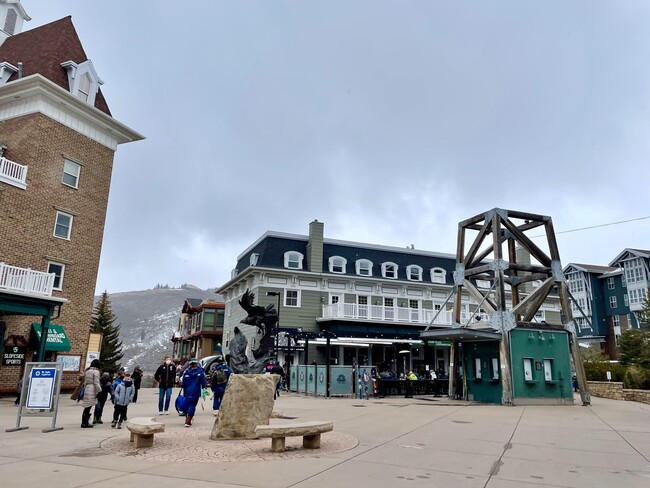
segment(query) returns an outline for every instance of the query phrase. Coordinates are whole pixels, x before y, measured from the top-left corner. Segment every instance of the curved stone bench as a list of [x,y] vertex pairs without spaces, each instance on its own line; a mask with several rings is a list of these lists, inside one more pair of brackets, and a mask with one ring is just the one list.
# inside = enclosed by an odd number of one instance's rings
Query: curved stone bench
[[149,447],[153,446],[154,436],[155,433],[160,433],[165,431],[165,424],[156,422],[153,417],[141,417],[128,420],[126,425],[128,430],[130,431],[130,441],[134,443],[134,447],[138,448],[143,447]]
[[316,449],[320,448],[320,438],[322,433],[333,431],[333,422],[313,421],[298,423],[287,423],[257,426],[255,432],[258,438],[272,438],[271,452],[285,452],[285,443],[286,437],[303,436],[303,448],[308,449]]

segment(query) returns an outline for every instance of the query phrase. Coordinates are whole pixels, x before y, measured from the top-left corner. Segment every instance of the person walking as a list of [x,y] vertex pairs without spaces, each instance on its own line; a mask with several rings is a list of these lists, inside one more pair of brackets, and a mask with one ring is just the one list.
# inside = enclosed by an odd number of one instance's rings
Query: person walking
[[141,386],[141,382],[143,374],[143,372],[138,364],[137,366],[135,366],[134,370],[131,376],[133,381],[133,384],[135,388],[135,392],[134,397],[132,403],[136,403],[137,401],[138,396],[138,392]]
[[203,368],[199,367],[199,362],[195,357],[189,360],[189,365],[182,378],[182,386],[184,391],[184,395],[187,403],[185,422],[185,427],[190,427],[192,423],[198,401],[201,397],[202,391],[207,385],[206,377]]
[[217,415],[226,389],[229,378],[232,372],[228,366],[224,361],[223,357],[218,357],[216,360],[216,365],[213,369],[211,376],[211,388],[213,392],[213,411],[214,415]]
[[169,406],[172,394],[172,389],[175,383],[176,377],[176,365],[172,362],[170,357],[166,356],[163,363],[158,368],[154,376],[158,384],[159,388],[158,415],[169,415]]
[[101,376],[100,381],[101,391],[97,394],[95,407],[93,415],[93,424],[103,424],[101,419],[103,412],[104,407],[107,400],[110,395],[112,398],[112,383],[110,373],[104,372]]
[[92,408],[96,406],[97,394],[101,391],[100,376],[100,372],[101,364],[99,359],[94,359],[84,375],[84,388],[83,405],[84,409],[82,415],[82,419],[81,428],[91,428],[95,426],[89,423]]
[[135,394],[135,388],[130,374],[126,373],[122,382],[116,387],[114,397],[113,399],[115,404],[111,427],[115,428],[117,423],[117,429],[122,429],[122,423],[127,420],[127,411],[129,403],[132,401]]
[[274,400],[278,397],[280,396],[280,391],[282,384],[284,375],[284,371],[279,362],[277,361],[276,361],[273,366],[271,370],[271,374],[275,374],[280,376],[279,380],[276,386],[276,389],[274,395]]

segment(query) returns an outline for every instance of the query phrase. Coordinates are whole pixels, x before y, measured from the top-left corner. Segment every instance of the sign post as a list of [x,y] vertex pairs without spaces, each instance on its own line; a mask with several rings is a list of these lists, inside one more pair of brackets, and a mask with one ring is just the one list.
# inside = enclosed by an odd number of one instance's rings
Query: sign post
[[29,428],[21,425],[22,417],[52,417],[52,424],[50,429],[43,429],[44,433],[55,431],[64,429],[55,427],[58,408],[63,365],[57,362],[26,362],[23,377],[23,387],[21,393],[17,418],[16,427],[12,429],[6,429],[7,433]]

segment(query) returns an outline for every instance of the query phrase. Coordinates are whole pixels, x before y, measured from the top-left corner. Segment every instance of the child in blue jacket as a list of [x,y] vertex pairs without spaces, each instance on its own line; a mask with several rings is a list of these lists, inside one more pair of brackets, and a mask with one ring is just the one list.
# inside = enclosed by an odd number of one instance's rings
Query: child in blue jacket
[[189,360],[189,366],[184,373],[182,377],[182,385],[187,404],[185,423],[185,427],[190,427],[195,413],[196,406],[202,394],[202,389],[206,388],[207,380],[203,368],[200,367],[197,359],[193,358]]
[[114,392],[113,399],[115,405],[114,410],[113,419],[111,427],[115,428],[117,423],[117,428],[121,430],[122,423],[127,420],[127,409],[129,404],[133,399],[135,393],[135,389],[130,374],[126,373],[121,383],[117,385]]

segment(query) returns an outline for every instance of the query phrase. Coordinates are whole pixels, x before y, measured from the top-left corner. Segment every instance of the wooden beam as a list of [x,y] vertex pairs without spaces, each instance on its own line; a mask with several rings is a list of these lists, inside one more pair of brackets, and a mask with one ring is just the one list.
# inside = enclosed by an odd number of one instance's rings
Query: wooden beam
[[506,220],[502,222],[506,228],[512,233],[519,243],[525,247],[543,266],[551,266],[551,259],[534,243],[510,221]]
[[466,279],[464,285],[466,287],[469,294],[479,303],[483,302],[483,304],[489,313],[496,311],[496,304],[493,302],[477,288],[473,284]]
[[465,257],[466,262],[472,262],[480,246],[483,242],[486,236],[489,229],[490,223],[487,219],[483,224],[471,247],[470,248]]
[[492,270],[491,266],[486,264],[469,269],[465,269],[465,277],[472,276],[483,273],[488,272]]
[[550,277],[545,281],[532,293],[523,300],[515,307],[511,310],[515,316],[522,315],[522,321],[530,321],[542,305],[549,293],[555,283],[554,277]]

